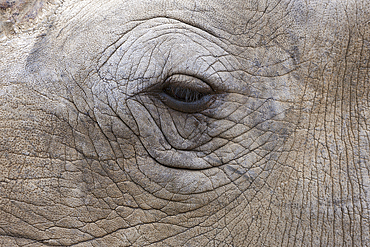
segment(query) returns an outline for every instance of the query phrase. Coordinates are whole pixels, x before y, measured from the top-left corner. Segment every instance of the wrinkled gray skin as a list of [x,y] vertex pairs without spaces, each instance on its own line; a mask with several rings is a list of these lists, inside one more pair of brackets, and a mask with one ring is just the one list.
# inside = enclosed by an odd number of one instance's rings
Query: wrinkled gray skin
[[[260,0],[173,0],[85,1],[69,0],[54,6],[50,5],[32,24],[35,28],[3,37],[0,48],[0,246],[41,246],[52,245],[99,246],[370,246],[370,86],[370,17],[368,0],[298,0],[294,1]],[[173,97],[164,90],[171,83],[177,88],[192,87],[196,93],[206,89],[202,102],[181,102],[174,106]],[[166,80],[177,75],[176,83]]]

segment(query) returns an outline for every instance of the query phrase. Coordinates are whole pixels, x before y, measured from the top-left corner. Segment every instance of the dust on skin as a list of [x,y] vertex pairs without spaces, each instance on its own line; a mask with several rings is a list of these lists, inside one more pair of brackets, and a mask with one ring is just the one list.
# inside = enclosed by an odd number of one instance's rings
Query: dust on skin
[[34,28],[33,22],[42,14],[43,10],[46,7],[52,4],[54,4],[57,2],[54,0],[0,0],[0,40],[3,39],[8,38],[17,33],[25,30]]

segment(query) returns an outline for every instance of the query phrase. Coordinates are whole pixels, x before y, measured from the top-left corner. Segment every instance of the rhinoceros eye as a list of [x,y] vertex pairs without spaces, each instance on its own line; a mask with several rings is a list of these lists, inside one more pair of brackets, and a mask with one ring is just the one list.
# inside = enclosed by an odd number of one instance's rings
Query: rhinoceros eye
[[201,92],[195,91],[189,88],[181,87],[183,86],[177,86],[169,85],[163,88],[163,92],[175,99],[181,101],[188,103],[193,102],[195,102],[200,100],[207,95]]
[[169,107],[176,110],[188,113],[200,112],[208,108],[213,101],[214,97],[214,92],[210,86],[206,83],[199,79],[191,76],[185,75],[173,75],[166,80],[162,89],[159,95],[162,101]]

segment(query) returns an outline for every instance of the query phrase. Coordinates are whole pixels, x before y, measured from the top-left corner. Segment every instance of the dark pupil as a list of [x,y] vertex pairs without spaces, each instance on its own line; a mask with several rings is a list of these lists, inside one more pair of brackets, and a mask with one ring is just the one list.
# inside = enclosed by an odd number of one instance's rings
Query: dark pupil
[[205,94],[195,91],[194,91],[188,88],[178,87],[168,86],[164,88],[163,91],[170,96],[180,101],[189,102],[194,102],[200,100],[204,95]]

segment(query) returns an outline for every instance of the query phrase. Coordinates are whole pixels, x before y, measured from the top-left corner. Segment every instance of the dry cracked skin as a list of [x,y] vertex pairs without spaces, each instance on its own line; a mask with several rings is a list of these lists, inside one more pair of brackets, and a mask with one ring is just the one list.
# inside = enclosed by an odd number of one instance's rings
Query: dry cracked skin
[[0,1],[0,246],[291,246],[370,246],[370,2],[366,0],[123,0]]

